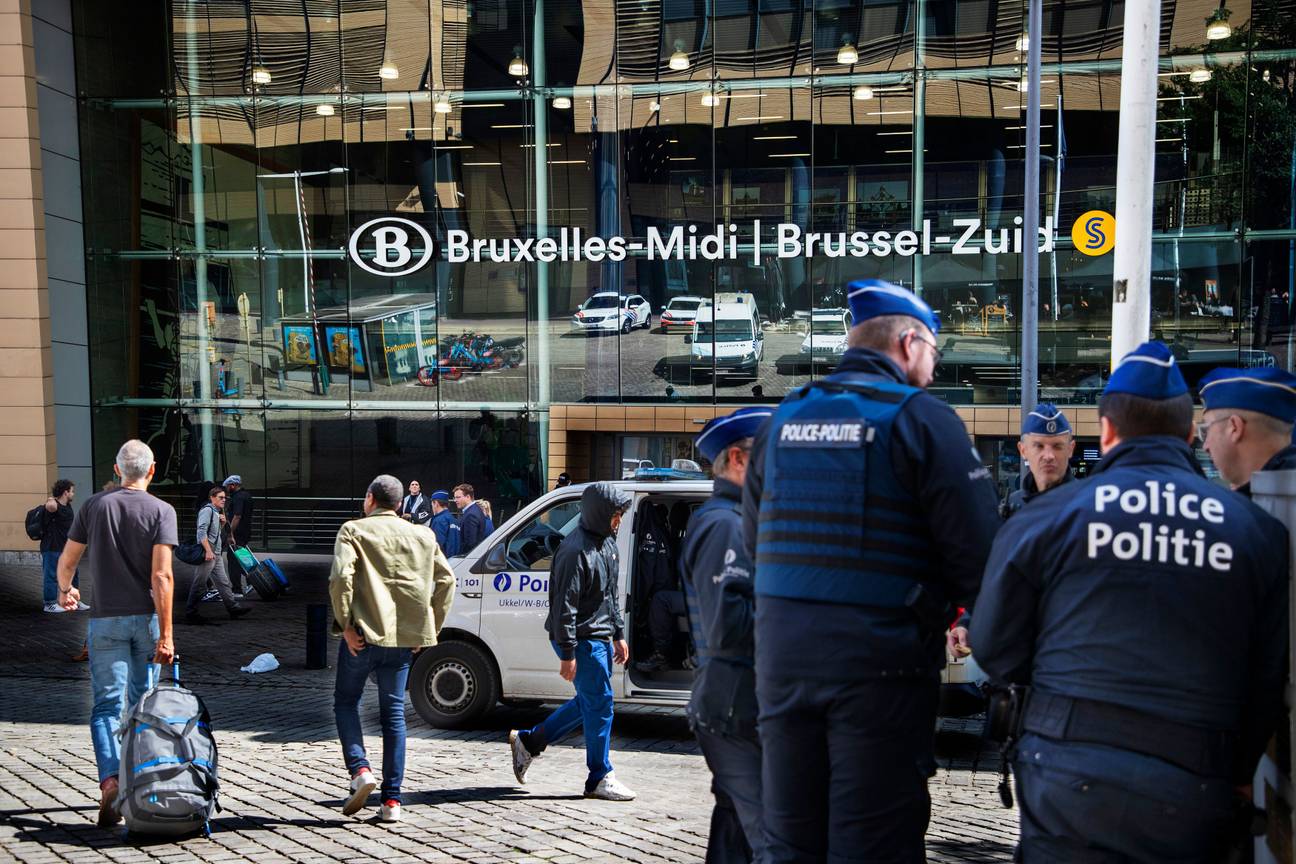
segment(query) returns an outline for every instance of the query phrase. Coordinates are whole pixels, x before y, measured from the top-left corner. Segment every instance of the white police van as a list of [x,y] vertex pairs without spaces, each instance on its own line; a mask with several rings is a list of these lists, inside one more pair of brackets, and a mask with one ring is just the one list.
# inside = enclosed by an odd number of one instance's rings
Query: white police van
[[[558,662],[544,627],[548,606],[548,574],[558,543],[579,524],[582,485],[573,485],[551,491],[523,509],[465,555],[451,559],[457,582],[455,601],[439,635],[439,645],[419,652],[408,680],[412,703],[421,717],[434,727],[453,728],[471,725],[502,701],[508,703],[562,702],[573,696],[572,686],[558,675]],[[646,674],[633,666],[653,653],[647,629],[648,575],[638,572],[645,550],[679,550],[688,516],[711,495],[711,480],[675,479],[688,473],[652,468],[638,473],[663,478],[617,481],[613,484],[631,494],[633,500],[619,528],[617,547],[621,567],[618,591],[632,662],[614,668],[612,684],[618,702],[682,707],[687,703],[693,676],[687,664],[688,625],[683,615],[676,620],[676,649],[673,667]],[[949,681],[963,680],[951,663]]]

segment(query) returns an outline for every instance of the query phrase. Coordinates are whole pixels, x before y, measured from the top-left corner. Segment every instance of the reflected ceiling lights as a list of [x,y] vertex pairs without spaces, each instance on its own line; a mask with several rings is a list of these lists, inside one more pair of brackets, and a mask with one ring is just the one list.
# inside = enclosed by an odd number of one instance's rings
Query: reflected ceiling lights
[[680,40],[676,40],[674,44],[674,51],[670,57],[668,65],[671,70],[678,71],[685,71],[690,68],[691,62],[688,55],[683,49],[683,44]]
[[521,78],[527,76],[529,72],[529,67],[523,59],[521,46],[515,46],[514,55],[508,66],[508,74],[514,77]]
[[269,69],[262,65],[258,65],[252,68],[252,80],[255,85],[267,85],[271,83],[272,79],[272,75]]
[[649,109],[650,113],[655,113],[661,110],[661,104],[655,100],[649,103]]
[[379,77],[386,80],[393,80],[399,78],[399,71],[394,61],[390,57],[385,57],[378,71]]
[[566,96],[558,96],[553,99],[553,107],[556,109],[566,110],[572,108],[572,102],[570,98]]
[[334,116],[335,110],[333,105],[329,103],[321,103],[317,105],[316,110],[317,115],[324,117],[329,117]]
[[1016,39],[1015,48],[1016,52],[1021,53],[1026,53],[1029,49],[1029,38],[1027,34],[1022,34]]
[[1204,68],[1198,68],[1192,70],[1189,75],[1190,82],[1197,84],[1205,83],[1211,80],[1212,76],[1211,70]]
[[711,108],[719,104],[719,99],[713,90],[706,90],[701,99],[701,106]]
[[1221,4],[1207,20],[1206,37],[1207,41],[1216,41],[1228,38],[1231,34],[1231,28],[1227,21],[1230,11]]
[[874,95],[872,88],[866,85],[860,85],[854,88],[852,96],[855,101],[864,101],[872,99]]
[[443,94],[435,99],[433,107],[436,114],[447,114],[451,113],[452,107],[448,97]]
[[849,37],[843,37],[843,43],[836,56],[837,63],[843,65],[853,65],[858,62],[859,57],[856,47],[849,39]]

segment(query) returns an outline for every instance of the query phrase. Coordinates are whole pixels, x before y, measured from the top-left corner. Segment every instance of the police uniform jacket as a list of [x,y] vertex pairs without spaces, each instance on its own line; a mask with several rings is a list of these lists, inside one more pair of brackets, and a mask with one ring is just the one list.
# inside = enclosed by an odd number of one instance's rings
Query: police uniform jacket
[[1232,751],[1235,783],[1247,782],[1280,710],[1288,629],[1288,545],[1285,527],[1248,500],[1205,479],[1185,441],[1150,435],[1127,441],[1110,451],[1085,483],[1068,484],[1041,498],[1028,512],[1008,521],[996,539],[972,623],[971,639],[979,664],[996,680],[1028,684],[1044,693],[1111,704],[1169,722],[1235,735]]
[[[884,459],[902,500],[865,502],[861,512],[843,512],[845,492],[855,501],[857,491],[823,483],[806,505],[832,502],[835,513],[806,513],[806,520],[817,518],[826,526],[846,520],[860,536],[861,549],[885,559],[889,540],[884,531],[865,531],[865,520],[902,514],[923,551],[924,564],[905,568],[905,575],[927,589],[935,620],[953,612],[952,606],[970,606],[979,588],[982,571],[999,523],[997,496],[988,473],[969,443],[965,425],[950,406],[923,390],[907,397],[890,421],[884,441],[870,446],[868,459]],[[813,603],[765,593],[758,588],[758,616],[763,644],[758,650],[784,652],[789,668],[801,668],[806,676],[827,679],[917,677],[934,678],[945,663],[943,633],[951,617],[920,623],[913,609],[821,600]],[[771,427],[780,420],[777,412],[755,438],[743,494],[743,534],[748,560],[756,561],[758,585],[762,581],[757,551],[762,499],[766,494],[767,452]],[[826,381],[860,385],[905,386],[905,376],[896,364],[880,352],[856,347],[847,351],[837,369]]]
[[[1289,445],[1271,458],[1260,470],[1265,471],[1273,471],[1296,470],[1296,445]],[[1250,499],[1251,496],[1251,484],[1249,480],[1236,490]]]
[[718,734],[755,738],[757,711],[753,662],[754,602],[750,567],[742,544],[741,487],[725,479],[715,479],[713,497],[691,516],[680,560],[690,623],[699,663],[689,706],[689,716],[695,725]]
[[[1000,514],[1005,519],[1013,515],[1032,500],[1044,493],[1038,487],[1033,474],[1028,471],[1022,481],[1021,487],[1008,494],[1001,505]],[[1052,491],[1075,479],[1073,475],[1068,469],[1057,484],[1046,491]]]

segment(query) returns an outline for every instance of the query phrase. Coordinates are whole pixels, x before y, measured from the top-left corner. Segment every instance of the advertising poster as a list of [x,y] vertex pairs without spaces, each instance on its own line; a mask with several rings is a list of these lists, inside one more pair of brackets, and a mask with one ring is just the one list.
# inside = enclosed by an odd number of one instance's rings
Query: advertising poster
[[416,332],[415,313],[411,311],[392,316],[383,320],[381,324],[383,350],[385,357],[388,383],[395,384],[404,381],[417,374],[420,365],[432,365],[431,363],[421,364],[421,360]]
[[317,365],[317,359],[311,325],[283,325],[283,335],[285,356],[287,365]]
[[334,326],[325,327],[325,340],[330,366],[350,369],[354,373],[361,374],[365,373],[365,366],[359,328]]

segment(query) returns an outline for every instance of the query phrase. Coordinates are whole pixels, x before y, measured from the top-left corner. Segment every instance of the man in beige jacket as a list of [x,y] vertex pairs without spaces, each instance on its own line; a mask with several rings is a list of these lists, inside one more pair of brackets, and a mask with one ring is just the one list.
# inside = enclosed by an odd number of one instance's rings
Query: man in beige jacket
[[385,822],[400,821],[400,791],[405,759],[405,691],[414,651],[434,644],[453,600],[455,581],[446,558],[429,529],[401,519],[396,512],[404,490],[399,479],[381,474],[371,482],[364,500],[364,518],[346,522],[338,532],[329,586],[335,633],[344,637],[339,646],[334,703],[335,717],[351,782],[343,813],[350,816],[362,808],[377,785],[366,756],[358,707],[367,679],[372,676],[378,685],[383,744],[382,804],[380,818]]

